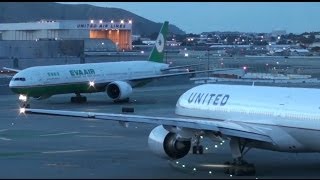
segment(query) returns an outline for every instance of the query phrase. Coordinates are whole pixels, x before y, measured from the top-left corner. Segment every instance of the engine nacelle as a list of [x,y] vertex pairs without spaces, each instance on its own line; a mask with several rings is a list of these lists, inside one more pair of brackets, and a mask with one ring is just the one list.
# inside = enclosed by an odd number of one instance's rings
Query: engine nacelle
[[114,100],[122,100],[128,98],[131,93],[132,93],[132,89],[131,85],[126,82],[122,81],[115,81],[111,83],[106,87],[106,92],[109,97]]
[[191,138],[190,140],[182,139],[178,139],[176,134],[168,131],[161,125],[153,129],[150,134],[148,140],[148,144],[151,151],[155,153],[161,157],[167,159],[179,159],[187,155],[190,150],[191,146]]

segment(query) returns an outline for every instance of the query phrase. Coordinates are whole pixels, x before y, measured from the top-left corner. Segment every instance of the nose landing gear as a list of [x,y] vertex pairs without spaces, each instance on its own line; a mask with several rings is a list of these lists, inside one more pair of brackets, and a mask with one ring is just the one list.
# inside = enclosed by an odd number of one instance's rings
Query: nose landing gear
[[25,108],[30,108],[29,99],[29,97],[25,95],[20,95],[19,97],[20,103],[20,107]]

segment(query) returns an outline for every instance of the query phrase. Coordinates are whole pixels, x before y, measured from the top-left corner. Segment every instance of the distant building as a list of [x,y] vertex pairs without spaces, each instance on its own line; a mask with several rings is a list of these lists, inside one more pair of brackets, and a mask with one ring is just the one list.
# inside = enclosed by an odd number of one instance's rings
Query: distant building
[[272,38],[273,37],[277,37],[282,35],[286,35],[286,30],[282,30],[278,29],[277,30],[273,30],[271,33]]
[[181,42],[178,42],[174,40],[172,41],[166,41],[166,45],[169,46],[180,46],[181,44]]
[[115,21],[108,22],[101,20],[42,20],[37,22],[15,23],[4,23],[0,24],[1,39],[4,40],[71,40],[92,39],[90,40],[99,39],[109,39],[116,45],[119,50],[132,50],[132,21],[126,22],[122,20],[119,22],[113,22]]
[[311,54],[309,50],[305,49],[290,49],[291,55],[296,56],[306,56]]
[[309,48],[318,47],[320,47],[320,42],[317,42],[310,44]]
[[140,39],[142,37],[139,35],[132,35],[132,41],[136,41]]

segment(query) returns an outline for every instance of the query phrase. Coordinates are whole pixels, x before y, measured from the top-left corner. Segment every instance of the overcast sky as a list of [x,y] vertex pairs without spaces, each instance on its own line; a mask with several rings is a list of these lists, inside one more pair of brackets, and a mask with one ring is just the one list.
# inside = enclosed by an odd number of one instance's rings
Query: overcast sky
[[102,7],[111,7],[120,8],[131,12],[155,22],[162,22],[166,20],[182,29],[188,33],[198,33],[212,31],[229,31],[252,32],[271,32],[272,30],[279,29],[285,30],[289,33],[300,33],[314,31],[320,31],[320,2],[310,2],[306,3],[300,2],[283,2],[281,3],[273,2],[204,2],[121,2],[78,2],[78,4],[89,4]]

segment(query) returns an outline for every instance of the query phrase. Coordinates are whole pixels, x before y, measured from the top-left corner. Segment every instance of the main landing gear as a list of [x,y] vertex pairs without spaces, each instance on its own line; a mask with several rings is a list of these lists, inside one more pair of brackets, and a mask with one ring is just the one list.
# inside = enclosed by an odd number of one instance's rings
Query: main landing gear
[[194,144],[192,151],[193,149],[193,154],[203,154],[203,147],[204,146],[200,145],[200,135],[196,135],[195,145],[196,144],[195,146]]
[[228,162],[225,163],[226,166],[224,170],[225,173],[228,174],[239,176],[248,175],[255,175],[255,173],[256,173],[254,164],[247,163],[244,159],[243,161],[243,157],[250,149],[249,147],[245,152],[244,150],[246,146],[247,142],[246,140],[242,141],[238,138],[232,138],[230,141],[230,145],[232,156],[234,159],[232,163]]
[[84,96],[82,96],[78,93],[77,92],[75,97],[71,97],[71,102],[74,103],[83,103],[87,102],[87,98]]

